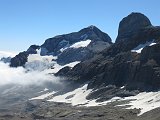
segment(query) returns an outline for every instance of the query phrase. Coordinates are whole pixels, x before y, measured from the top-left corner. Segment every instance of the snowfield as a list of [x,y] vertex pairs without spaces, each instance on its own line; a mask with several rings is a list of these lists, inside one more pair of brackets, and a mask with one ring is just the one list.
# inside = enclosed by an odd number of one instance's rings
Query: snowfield
[[147,112],[156,108],[160,107],[160,91],[156,92],[144,92],[137,94],[139,95],[124,98],[120,100],[131,100],[130,103],[122,105],[119,106],[121,106],[132,105],[129,107],[125,109],[132,109],[136,108],[141,110],[140,114],[137,115],[141,115]]
[[57,92],[52,91],[54,92],[47,92],[47,93],[37,97],[29,99],[30,100],[31,100],[44,99],[54,94],[55,93]]
[[92,91],[92,89],[87,90],[87,88],[88,84],[86,84],[74,90],[61,95],[54,96],[54,93],[57,93],[53,91],[54,92],[44,94],[37,97],[32,98],[29,100],[44,99],[52,95],[53,97],[47,101],[54,102],[58,102],[69,103],[73,105],[74,106],[84,106],[88,107],[93,106],[100,106],[105,105],[110,102],[112,102],[120,99],[119,98],[119,97],[112,98],[111,100],[103,102],[96,102],[96,99],[92,100],[87,100],[86,98]]

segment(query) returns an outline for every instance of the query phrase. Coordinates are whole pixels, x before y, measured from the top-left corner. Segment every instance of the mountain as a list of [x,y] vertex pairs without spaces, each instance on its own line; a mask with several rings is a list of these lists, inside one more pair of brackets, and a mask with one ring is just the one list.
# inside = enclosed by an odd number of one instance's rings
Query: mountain
[[140,13],[134,13],[134,12],[121,20],[121,22],[119,24],[118,35],[116,41],[116,42],[124,40],[126,40],[130,39],[131,36],[137,32],[138,33],[141,29],[152,26],[151,22],[150,21],[144,14]]
[[[89,82],[87,89],[93,89],[96,90],[86,97],[89,99],[95,99],[102,102],[111,99],[115,97],[121,97],[121,98],[125,97],[134,96],[139,93],[144,92],[158,91],[160,88],[160,47],[160,27],[151,25],[151,23],[147,17],[140,13],[132,13],[126,17],[120,22],[119,29],[119,33],[115,43],[109,47],[97,54],[92,58],[82,62],[77,65],[71,69],[67,67],[60,70],[56,75],[58,76],[62,76],[71,80],[79,82]],[[124,28],[130,25],[131,31],[127,30],[130,28]],[[105,87],[109,85],[111,87]]]
[[24,66],[27,61],[27,56],[28,58],[29,54],[37,54],[37,50],[40,50],[40,55],[42,56],[49,55],[56,56],[58,57],[56,61],[60,64],[62,65],[67,64],[71,62],[79,61],[83,61],[90,58],[95,54],[110,46],[112,44],[111,39],[108,35],[97,28],[98,27],[93,26],[89,26],[89,27],[83,29],[77,32],[56,36],[52,38],[47,39],[41,46],[34,45],[30,46],[28,50],[20,53],[18,55],[11,59],[11,66],[13,67]]

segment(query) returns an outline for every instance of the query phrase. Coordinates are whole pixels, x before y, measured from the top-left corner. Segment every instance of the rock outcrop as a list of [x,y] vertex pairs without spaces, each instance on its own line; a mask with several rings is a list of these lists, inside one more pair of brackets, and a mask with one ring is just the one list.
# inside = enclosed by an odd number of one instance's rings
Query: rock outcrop
[[37,49],[40,49],[40,46],[35,45],[31,45],[28,49],[27,51],[21,52],[17,55],[15,57],[11,58],[10,62],[10,66],[13,67],[15,67],[24,66],[28,59],[29,54],[37,54]]
[[29,54],[28,53],[24,51],[25,52],[22,52],[17,55],[13,58],[11,59],[10,66],[13,67],[24,66],[27,61],[27,58]]

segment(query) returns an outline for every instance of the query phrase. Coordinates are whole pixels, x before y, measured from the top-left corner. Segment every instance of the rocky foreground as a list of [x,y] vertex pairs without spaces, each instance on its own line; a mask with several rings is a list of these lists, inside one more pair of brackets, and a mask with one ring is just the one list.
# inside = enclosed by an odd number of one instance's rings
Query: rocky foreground
[[116,104],[120,104],[116,102],[103,106],[87,107],[74,107],[68,104],[62,103],[55,103],[38,100],[35,101],[29,101],[25,103],[18,103],[14,105],[13,105],[9,108],[1,108],[0,111],[0,120],[79,120],[77,119],[82,120],[159,120],[160,118],[159,111],[160,109],[158,108],[149,112],[146,113],[141,116],[137,116],[137,115],[139,112],[139,110],[137,109],[125,109],[122,107],[115,107]]

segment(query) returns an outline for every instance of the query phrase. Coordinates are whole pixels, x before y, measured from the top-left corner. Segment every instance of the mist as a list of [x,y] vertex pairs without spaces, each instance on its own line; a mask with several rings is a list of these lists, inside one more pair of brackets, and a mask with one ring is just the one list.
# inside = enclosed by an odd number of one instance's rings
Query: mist
[[6,64],[2,62],[0,62],[0,85],[13,84],[29,85],[33,84],[40,85],[44,83],[45,82],[51,82],[59,84],[58,83],[60,78],[54,76],[49,74],[45,71],[26,71],[26,69],[22,67],[12,68],[8,65],[10,64]]

